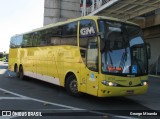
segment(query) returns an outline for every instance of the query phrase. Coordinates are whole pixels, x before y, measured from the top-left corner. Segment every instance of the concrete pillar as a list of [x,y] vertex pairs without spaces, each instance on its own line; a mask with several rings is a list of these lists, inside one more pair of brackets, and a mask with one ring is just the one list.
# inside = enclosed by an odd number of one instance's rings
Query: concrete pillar
[[59,21],[61,13],[61,0],[45,0],[44,9],[44,25],[45,25],[57,22]]
[[70,19],[80,17],[80,0],[61,0],[61,18],[64,19]]
[[45,25],[58,22],[61,21],[63,21],[69,19],[80,17],[80,0],[45,0],[44,11],[44,25]]

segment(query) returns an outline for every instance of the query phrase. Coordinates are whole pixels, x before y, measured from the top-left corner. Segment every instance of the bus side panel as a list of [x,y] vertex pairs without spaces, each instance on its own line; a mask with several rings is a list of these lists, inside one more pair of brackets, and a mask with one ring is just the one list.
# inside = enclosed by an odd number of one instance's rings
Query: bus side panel
[[[36,58],[34,54],[35,50],[36,49],[30,48],[24,48],[20,49],[19,53],[20,57],[20,61],[19,66],[22,65],[24,73],[24,75],[25,75],[35,78],[35,76],[32,76],[34,75],[30,73],[32,72],[33,73],[35,70],[35,58]],[[29,73],[30,75],[28,75]]]
[[57,72],[57,70],[55,58],[57,54],[56,47],[38,47],[36,48],[29,48],[25,49],[26,53],[26,54],[22,59],[22,63],[25,75],[31,77],[44,81],[48,82],[53,84],[60,85],[59,76]]
[[47,55],[48,57],[47,47],[39,47],[37,50],[36,56],[37,54],[37,59],[38,63],[37,61],[37,67],[36,65],[37,69],[36,72],[37,74],[41,74],[43,77],[43,75],[47,76],[48,74],[48,65],[47,61],[48,63],[48,59]]
[[15,64],[18,64],[18,49],[16,48],[12,49],[10,49],[9,52],[10,56],[9,54],[9,64],[8,69],[12,71],[14,71],[14,68]]
[[[47,50],[48,58],[45,60],[47,60],[48,68],[48,76],[53,77],[53,79],[52,79],[54,84],[60,85],[60,82],[58,68],[60,68],[61,66],[61,64],[56,61],[57,56],[58,58],[58,53],[59,49],[58,46],[50,46],[50,48],[49,46]],[[60,64],[60,67],[59,66]]]
[[[79,85],[80,80],[80,56],[79,52],[78,47],[74,46],[66,46],[63,48],[61,48],[58,54],[59,54],[58,57],[60,58],[57,58],[58,62],[57,60],[58,64],[58,70],[61,81],[61,85],[64,86],[65,82],[65,76],[66,76],[68,72],[70,72],[74,73],[74,74],[76,77]],[[59,66],[64,68],[63,69],[59,68]],[[81,86],[77,86],[79,87]]]
[[28,63],[27,65],[28,59],[28,55],[27,57],[28,51],[28,49],[26,48],[22,48],[20,52],[20,63],[23,67],[23,71],[26,71],[27,69]]

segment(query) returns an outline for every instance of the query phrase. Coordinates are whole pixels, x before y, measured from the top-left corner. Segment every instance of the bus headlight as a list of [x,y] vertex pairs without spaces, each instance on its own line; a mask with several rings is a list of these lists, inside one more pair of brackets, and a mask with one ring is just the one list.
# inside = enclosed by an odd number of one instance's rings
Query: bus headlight
[[148,85],[148,82],[146,81],[141,81],[141,85],[144,86]]
[[147,86],[145,85],[149,84],[147,82],[143,82],[143,85]]
[[104,80],[101,82],[103,85],[110,86],[117,86],[117,83],[111,82]]

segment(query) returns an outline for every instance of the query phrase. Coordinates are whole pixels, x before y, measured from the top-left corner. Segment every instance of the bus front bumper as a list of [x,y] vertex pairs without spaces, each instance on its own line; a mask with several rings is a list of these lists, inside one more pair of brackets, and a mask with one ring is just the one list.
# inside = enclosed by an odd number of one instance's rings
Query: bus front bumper
[[148,86],[148,85],[144,86],[132,87],[114,87],[106,86],[104,89],[104,87],[98,90],[98,97],[105,97],[120,96],[129,96],[136,95],[145,94],[147,92]]

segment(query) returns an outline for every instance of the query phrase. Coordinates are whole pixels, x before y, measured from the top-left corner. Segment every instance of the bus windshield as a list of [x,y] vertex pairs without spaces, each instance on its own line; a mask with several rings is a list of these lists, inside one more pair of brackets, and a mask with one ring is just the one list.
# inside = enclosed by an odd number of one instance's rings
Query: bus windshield
[[133,25],[123,23],[119,22],[103,20],[99,20],[99,29],[104,35],[104,39],[105,46],[103,50],[101,51],[102,61],[102,72],[104,73],[117,74],[124,75],[122,74],[133,75],[140,75],[145,74],[148,72],[147,69],[147,64],[148,66],[147,60],[147,56],[146,51],[145,44],[142,37],[142,33],[140,27]]

